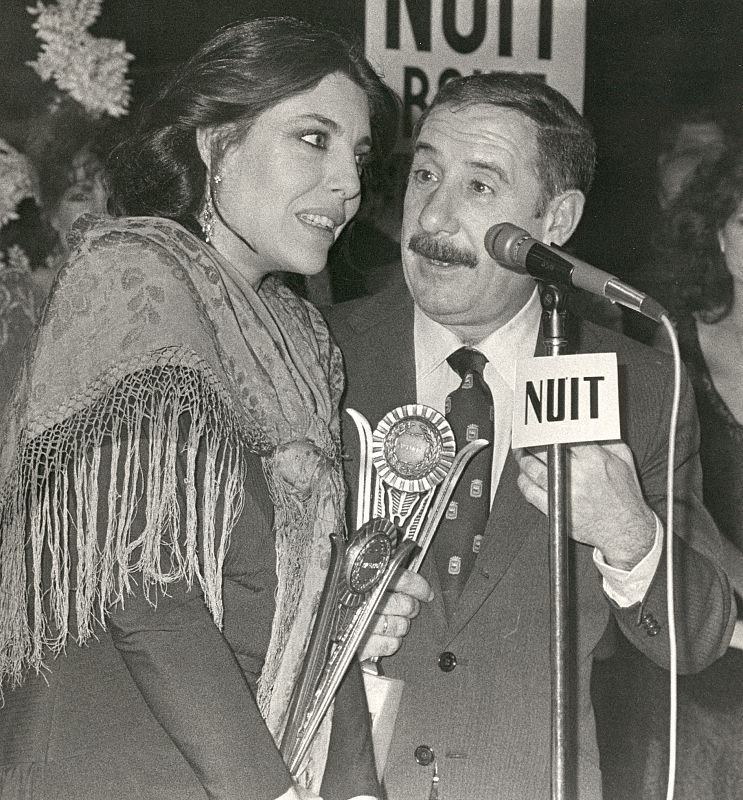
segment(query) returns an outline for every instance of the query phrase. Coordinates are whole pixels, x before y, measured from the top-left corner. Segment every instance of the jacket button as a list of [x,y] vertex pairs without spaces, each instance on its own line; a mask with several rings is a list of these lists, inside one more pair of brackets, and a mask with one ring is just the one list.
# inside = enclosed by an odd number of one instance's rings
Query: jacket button
[[414,757],[418,765],[423,766],[428,766],[434,762],[434,754],[432,748],[426,745],[419,745],[414,752]]
[[438,659],[438,664],[440,669],[445,672],[450,672],[454,670],[457,665],[457,659],[454,653],[447,651],[441,653]]
[[642,615],[641,624],[645,629],[648,636],[653,637],[659,633],[660,629],[660,625],[656,618],[651,613],[647,612]]

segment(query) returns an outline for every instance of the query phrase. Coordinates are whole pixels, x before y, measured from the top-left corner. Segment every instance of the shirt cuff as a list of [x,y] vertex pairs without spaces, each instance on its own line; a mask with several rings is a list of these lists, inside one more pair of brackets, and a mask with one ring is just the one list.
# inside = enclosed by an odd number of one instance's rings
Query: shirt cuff
[[632,570],[628,571],[608,565],[599,549],[595,548],[593,554],[593,562],[603,577],[603,590],[619,607],[626,608],[641,602],[647,593],[656,571],[661,558],[664,533],[664,529],[658,516],[654,514],[656,522],[655,540],[651,549],[648,553]]

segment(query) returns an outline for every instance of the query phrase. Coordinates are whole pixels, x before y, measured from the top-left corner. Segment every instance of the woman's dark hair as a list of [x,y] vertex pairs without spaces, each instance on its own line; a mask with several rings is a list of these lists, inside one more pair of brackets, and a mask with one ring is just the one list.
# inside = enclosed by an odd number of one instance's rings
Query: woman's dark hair
[[717,322],[729,313],[733,300],[733,281],[720,249],[718,234],[743,200],[743,147],[735,143],[715,161],[702,163],[679,196],[666,211],[655,243],[658,254],[655,279],[664,295],[662,299],[674,318],[686,313],[695,313],[707,323]]
[[397,133],[398,99],[376,74],[359,49],[334,32],[318,25],[289,17],[270,17],[233,24],[222,29],[178,70],[150,104],[143,107],[131,135],[115,149],[108,165],[114,198],[111,206],[115,213],[169,217],[189,224],[198,212],[204,197],[206,170],[197,150],[196,135],[197,128],[225,126],[233,143],[243,137],[260,114],[284,100],[314,88],[326,75],[344,73],[366,93],[369,102],[374,156],[384,155],[392,146]]
[[433,101],[418,120],[414,130],[413,139],[417,139],[423,124],[432,110],[441,106],[456,108],[479,104],[491,105],[521,112],[535,123],[537,144],[537,169],[542,188],[538,213],[542,213],[551,199],[569,189],[578,189],[587,195],[593,181],[596,157],[596,144],[589,125],[564,96],[536,76],[512,73],[484,73],[449,80],[440,88]]

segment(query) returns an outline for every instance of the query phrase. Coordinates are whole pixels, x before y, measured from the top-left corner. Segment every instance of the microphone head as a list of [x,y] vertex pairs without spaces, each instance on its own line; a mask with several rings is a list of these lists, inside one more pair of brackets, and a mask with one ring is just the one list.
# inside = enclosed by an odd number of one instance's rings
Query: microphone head
[[484,241],[485,247],[491,258],[508,268],[523,273],[527,273],[525,259],[529,248],[522,246],[529,241],[534,241],[527,231],[513,224],[505,222],[492,226],[486,233]]

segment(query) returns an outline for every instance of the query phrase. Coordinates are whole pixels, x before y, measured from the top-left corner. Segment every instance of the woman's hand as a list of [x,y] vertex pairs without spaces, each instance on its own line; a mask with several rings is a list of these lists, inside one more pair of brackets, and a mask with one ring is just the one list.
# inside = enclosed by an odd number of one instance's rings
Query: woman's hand
[[392,582],[375,615],[373,623],[362,644],[359,654],[361,660],[392,655],[399,649],[405,636],[410,628],[411,622],[420,612],[421,602],[430,602],[433,598],[433,593],[429,584],[422,576],[407,569],[400,569]]

